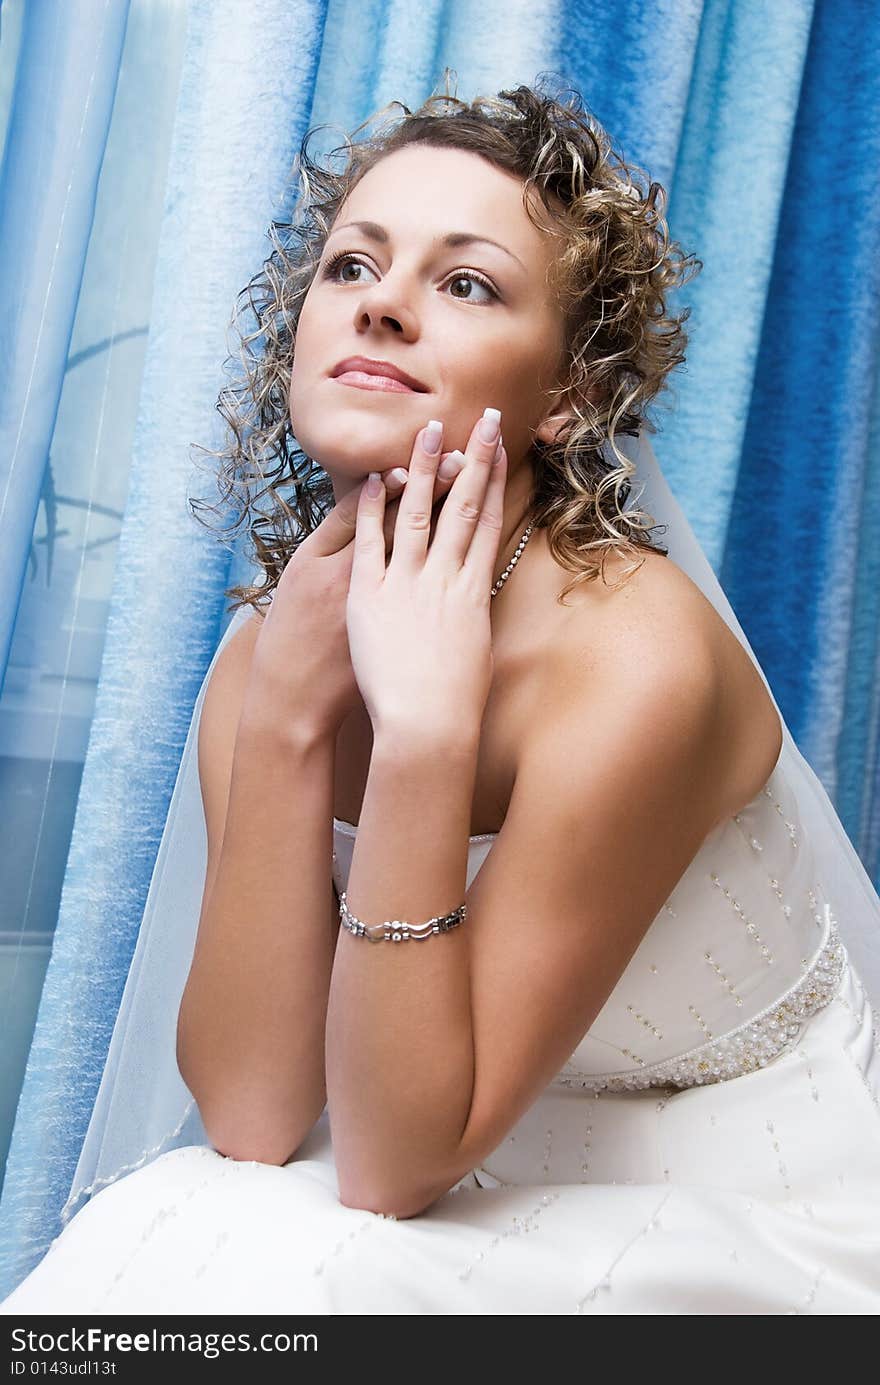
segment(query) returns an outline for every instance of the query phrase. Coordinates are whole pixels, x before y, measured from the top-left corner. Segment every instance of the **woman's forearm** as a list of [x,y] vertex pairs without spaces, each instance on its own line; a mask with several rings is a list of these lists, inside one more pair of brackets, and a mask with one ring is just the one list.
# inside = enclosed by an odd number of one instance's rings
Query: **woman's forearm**
[[324,1041],[327,1001],[339,917],[331,880],[335,737],[291,720],[289,703],[252,678],[238,728],[222,849],[210,898],[204,902],[192,964],[179,1011],[177,1054],[181,1074],[195,1097],[209,1137],[219,1150],[236,1158],[283,1164],[311,1130],[326,1104]]
[[[469,935],[467,920],[461,926],[423,940],[373,943],[340,927],[330,988],[326,1045],[328,1107],[342,1201],[406,1216],[413,1196],[418,1204],[446,1154],[454,1150],[467,1121],[473,1089],[474,1053],[470,998]],[[476,777],[478,734],[432,742],[425,737],[376,735],[347,888],[350,910],[367,924],[398,918],[417,923],[458,908],[466,895],[471,805]]]

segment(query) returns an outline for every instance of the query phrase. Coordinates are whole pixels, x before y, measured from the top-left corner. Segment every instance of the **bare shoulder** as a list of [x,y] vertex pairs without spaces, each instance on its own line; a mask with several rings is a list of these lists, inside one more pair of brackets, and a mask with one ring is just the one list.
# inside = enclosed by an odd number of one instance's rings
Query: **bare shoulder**
[[264,617],[254,612],[244,620],[226,642],[216,659],[204,695],[198,727],[198,765],[208,838],[209,874],[213,867],[225,823],[237,728],[243,704],[255,645]]
[[215,660],[206,688],[200,720],[200,732],[209,738],[220,723],[224,723],[240,713],[256,642],[263,620],[262,616],[253,611],[229,637]]
[[[565,697],[565,683],[588,676],[607,684],[618,697],[654,688],[670,708],[670,716],[696,714],[707,708],[717,749],[718,791],[724,814],[737,812],[761,790],[776,764],[782,743],[782,727],[776,708],[753,661],[707,597],[683,570],[662,554],[648,553],[639,569],[618,586],[591,585],[597,590],[575,608],[574,618],[567,623],[562,659],[568,673],[560,686]],[[622,562],[616,570],[609,565],[609,582],[616,583],[623,570]]]

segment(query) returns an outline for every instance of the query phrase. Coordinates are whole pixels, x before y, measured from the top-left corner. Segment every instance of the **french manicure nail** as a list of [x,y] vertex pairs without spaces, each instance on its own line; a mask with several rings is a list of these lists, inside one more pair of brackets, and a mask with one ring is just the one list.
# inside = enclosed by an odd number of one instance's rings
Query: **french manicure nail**
[[436,455],[440,452],[443,429],[443,421],[435,420],[430,420],[424,429],[422,443],[424,452],[428,455]]
[[389,484],[395,489],[401,488],[407,483],[408,477],[408,472],[403,468],[394,468],[387,474],[386,481],[386,485]]
[[500,411],[494,408],[486,408],[478,427],[478,435],[481,441],[488,445],[496,441],[500,434],[500,427],[501,415]]
[[446,457],[438,469],[438,476],[444,479],[451,480],[455,478],[465,465],[466,459],[460,450],[455,450]]

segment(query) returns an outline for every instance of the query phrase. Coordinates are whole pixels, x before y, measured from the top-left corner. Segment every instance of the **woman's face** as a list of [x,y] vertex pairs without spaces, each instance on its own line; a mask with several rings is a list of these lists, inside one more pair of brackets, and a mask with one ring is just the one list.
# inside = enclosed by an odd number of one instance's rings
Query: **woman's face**
[[[443,452],[466,447],[473,426],[486,407],[499,408],[511,475],[524,459],[551,402],[544,389],[556,384],[563,346],[562,314],[544,279],[553,254],[553,238],[538,231],[522,208],[522,183],[473,152],[421,145],[394,151],[366,173],[339,210],[299,319],[289,397],[291,423],[298,445],[329,472],[337,501],[369,472],[408,466],[417,431],[434,417],[444,422]],[[351,356],[392,363],[420,384],[420,389],[360,388],[356,375],[334,379],[339,364]],[[330,261],[341,251],[348,257],[334,266]]]

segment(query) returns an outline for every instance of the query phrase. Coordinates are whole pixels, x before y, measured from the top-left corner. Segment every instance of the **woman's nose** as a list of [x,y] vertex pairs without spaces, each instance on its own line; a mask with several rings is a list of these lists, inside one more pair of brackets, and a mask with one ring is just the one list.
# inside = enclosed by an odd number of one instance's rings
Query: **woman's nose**
[[390,324],[395,331],[400,332],[404,330],[403,323],[399,315],[395,316],[389,312],[380,313],[372,309],[362,309],[362,317],[368,318],[371,323],[375,324],[379,322],[383,324]]
[[406,290],[385,278],[379,283],[366,287],[359,301],[358,308],[358,318],[361,323],[368,321],[373,325],[388,324],[394,331],[412,334],[417,330],[417,320],[415,312],[406,297]]

